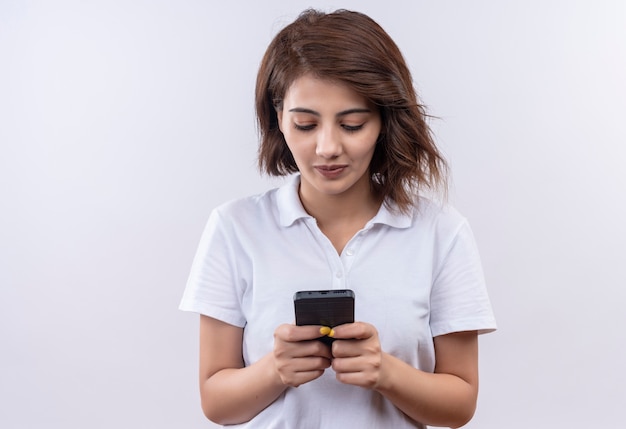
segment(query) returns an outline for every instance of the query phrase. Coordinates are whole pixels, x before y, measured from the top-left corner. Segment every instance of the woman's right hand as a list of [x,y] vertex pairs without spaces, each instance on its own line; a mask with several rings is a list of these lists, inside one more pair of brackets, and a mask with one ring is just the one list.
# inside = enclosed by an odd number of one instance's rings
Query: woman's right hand
[[330,347],[317,340],[321,335],[320,330],[321,326],[298,326],[287,324],[282,324],[274,331],[274,348],[273,353],[276,370],[283,384],[294,387],[311,381],[321,376],[326,368],[330,367],[332,358]]

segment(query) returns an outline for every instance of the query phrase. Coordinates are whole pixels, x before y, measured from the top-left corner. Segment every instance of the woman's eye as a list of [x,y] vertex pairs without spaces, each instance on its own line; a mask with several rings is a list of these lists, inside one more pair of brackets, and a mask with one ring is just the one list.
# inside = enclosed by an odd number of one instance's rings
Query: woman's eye
[[[311,131],[316,128],[317,124],[316,123],[308,124],[299,124],[294,122],[294,127],[296,130],[305,132],[307,131]],[[351,125],[343,124],[342,123],[341,128],[348,132],[355,132],[360,130],[363,128],[364,124],[356,125]]]
[[295,123],[294,122],[294,126],[296,130],[303,131],[310,131],[314,129],[315,128],[315,124],[302,125]]
[[343,129],[349,132],[355,132],[360,130],[363,128],[364,124],[356,125],[344,125],[346,124],[342,125]]

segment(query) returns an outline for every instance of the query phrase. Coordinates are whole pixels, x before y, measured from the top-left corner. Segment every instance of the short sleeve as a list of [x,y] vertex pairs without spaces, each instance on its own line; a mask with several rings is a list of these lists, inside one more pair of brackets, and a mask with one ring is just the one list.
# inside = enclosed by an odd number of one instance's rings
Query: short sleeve
[[211,214],[202,235],[179,308],[184,311],[196,312],[222,321],[235,326],[242,327],[246,324],[241,308],[241,294],[237,285],[237,265],[236,252],[233,246],[233,232],[229,222],[225,222],[218,210],[214,210]]
[[478,251],[473,234],[467,222],[464,219],[442,253],[434,278],[431,294],[431,309],[430,324],[433,337],[450,333],[475,330],[482,334],[496,330],[495,320],[485,284],[484,276]]

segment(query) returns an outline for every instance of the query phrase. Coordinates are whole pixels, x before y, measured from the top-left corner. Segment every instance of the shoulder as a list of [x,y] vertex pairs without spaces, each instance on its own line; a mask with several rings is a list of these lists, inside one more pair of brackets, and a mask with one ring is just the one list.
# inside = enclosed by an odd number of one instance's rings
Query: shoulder
[[303,208],[298,196],[299,176],[295,175],[280,186],[271,189],[263,193],[229,201],[213,209],[212,218],[228,219],[231,223],[246,223],[259,226],[270,223],[274,226],[289,227],[299,218],[310,217]]
[[299,200],[298,193],[299,178],[295,176],[288,179],[281,185],[261,193],[228,201],[215,208],[211,214],[211,220],[226,224],[237,225],[259,226],[271,224],[286,226],[292,223],[296,219],[306,215]]
[[262,193],[235,199],[225,202],[214,208],[211,214],[212,219],[218,220],[222,223],[235,223],[233,224],[252,222],[257,222],[268,217],[273,215],[276,209],[276,194],[280,188],[273,188]]
[[455,207],[448,203],[439,202],[425,197],[418,197],[413,212],[413,223],[419,225],[429,225],[434,229],[441,232],[447,232],[453,234],[468,224],[466,217],[461,214]]
[[394,203],[385,203],[373,221],[382,224],[401,230],[407,230],[422,234],[434,235],[453,235],[457,231],[467,224],[466,218],[455,208],[452,205],[421,196],[416,197],[412,208],[406,213],[401,212]]

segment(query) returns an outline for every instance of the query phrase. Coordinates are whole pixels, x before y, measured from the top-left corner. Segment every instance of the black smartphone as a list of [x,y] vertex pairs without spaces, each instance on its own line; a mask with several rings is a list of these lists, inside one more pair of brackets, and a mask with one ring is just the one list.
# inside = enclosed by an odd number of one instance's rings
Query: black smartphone
[[[328,290],[300,291],[295,293],[294,298],[294,302],[296,325],[300,326],[307,325],[319,325],[331,327],[331,328],[342,324],[354,322],[354,311],[355,295],[353,291],[348,289],[343,289],[339,290]],[[325,343],[329,344],[335,339],[325,336],[318,338]]]

